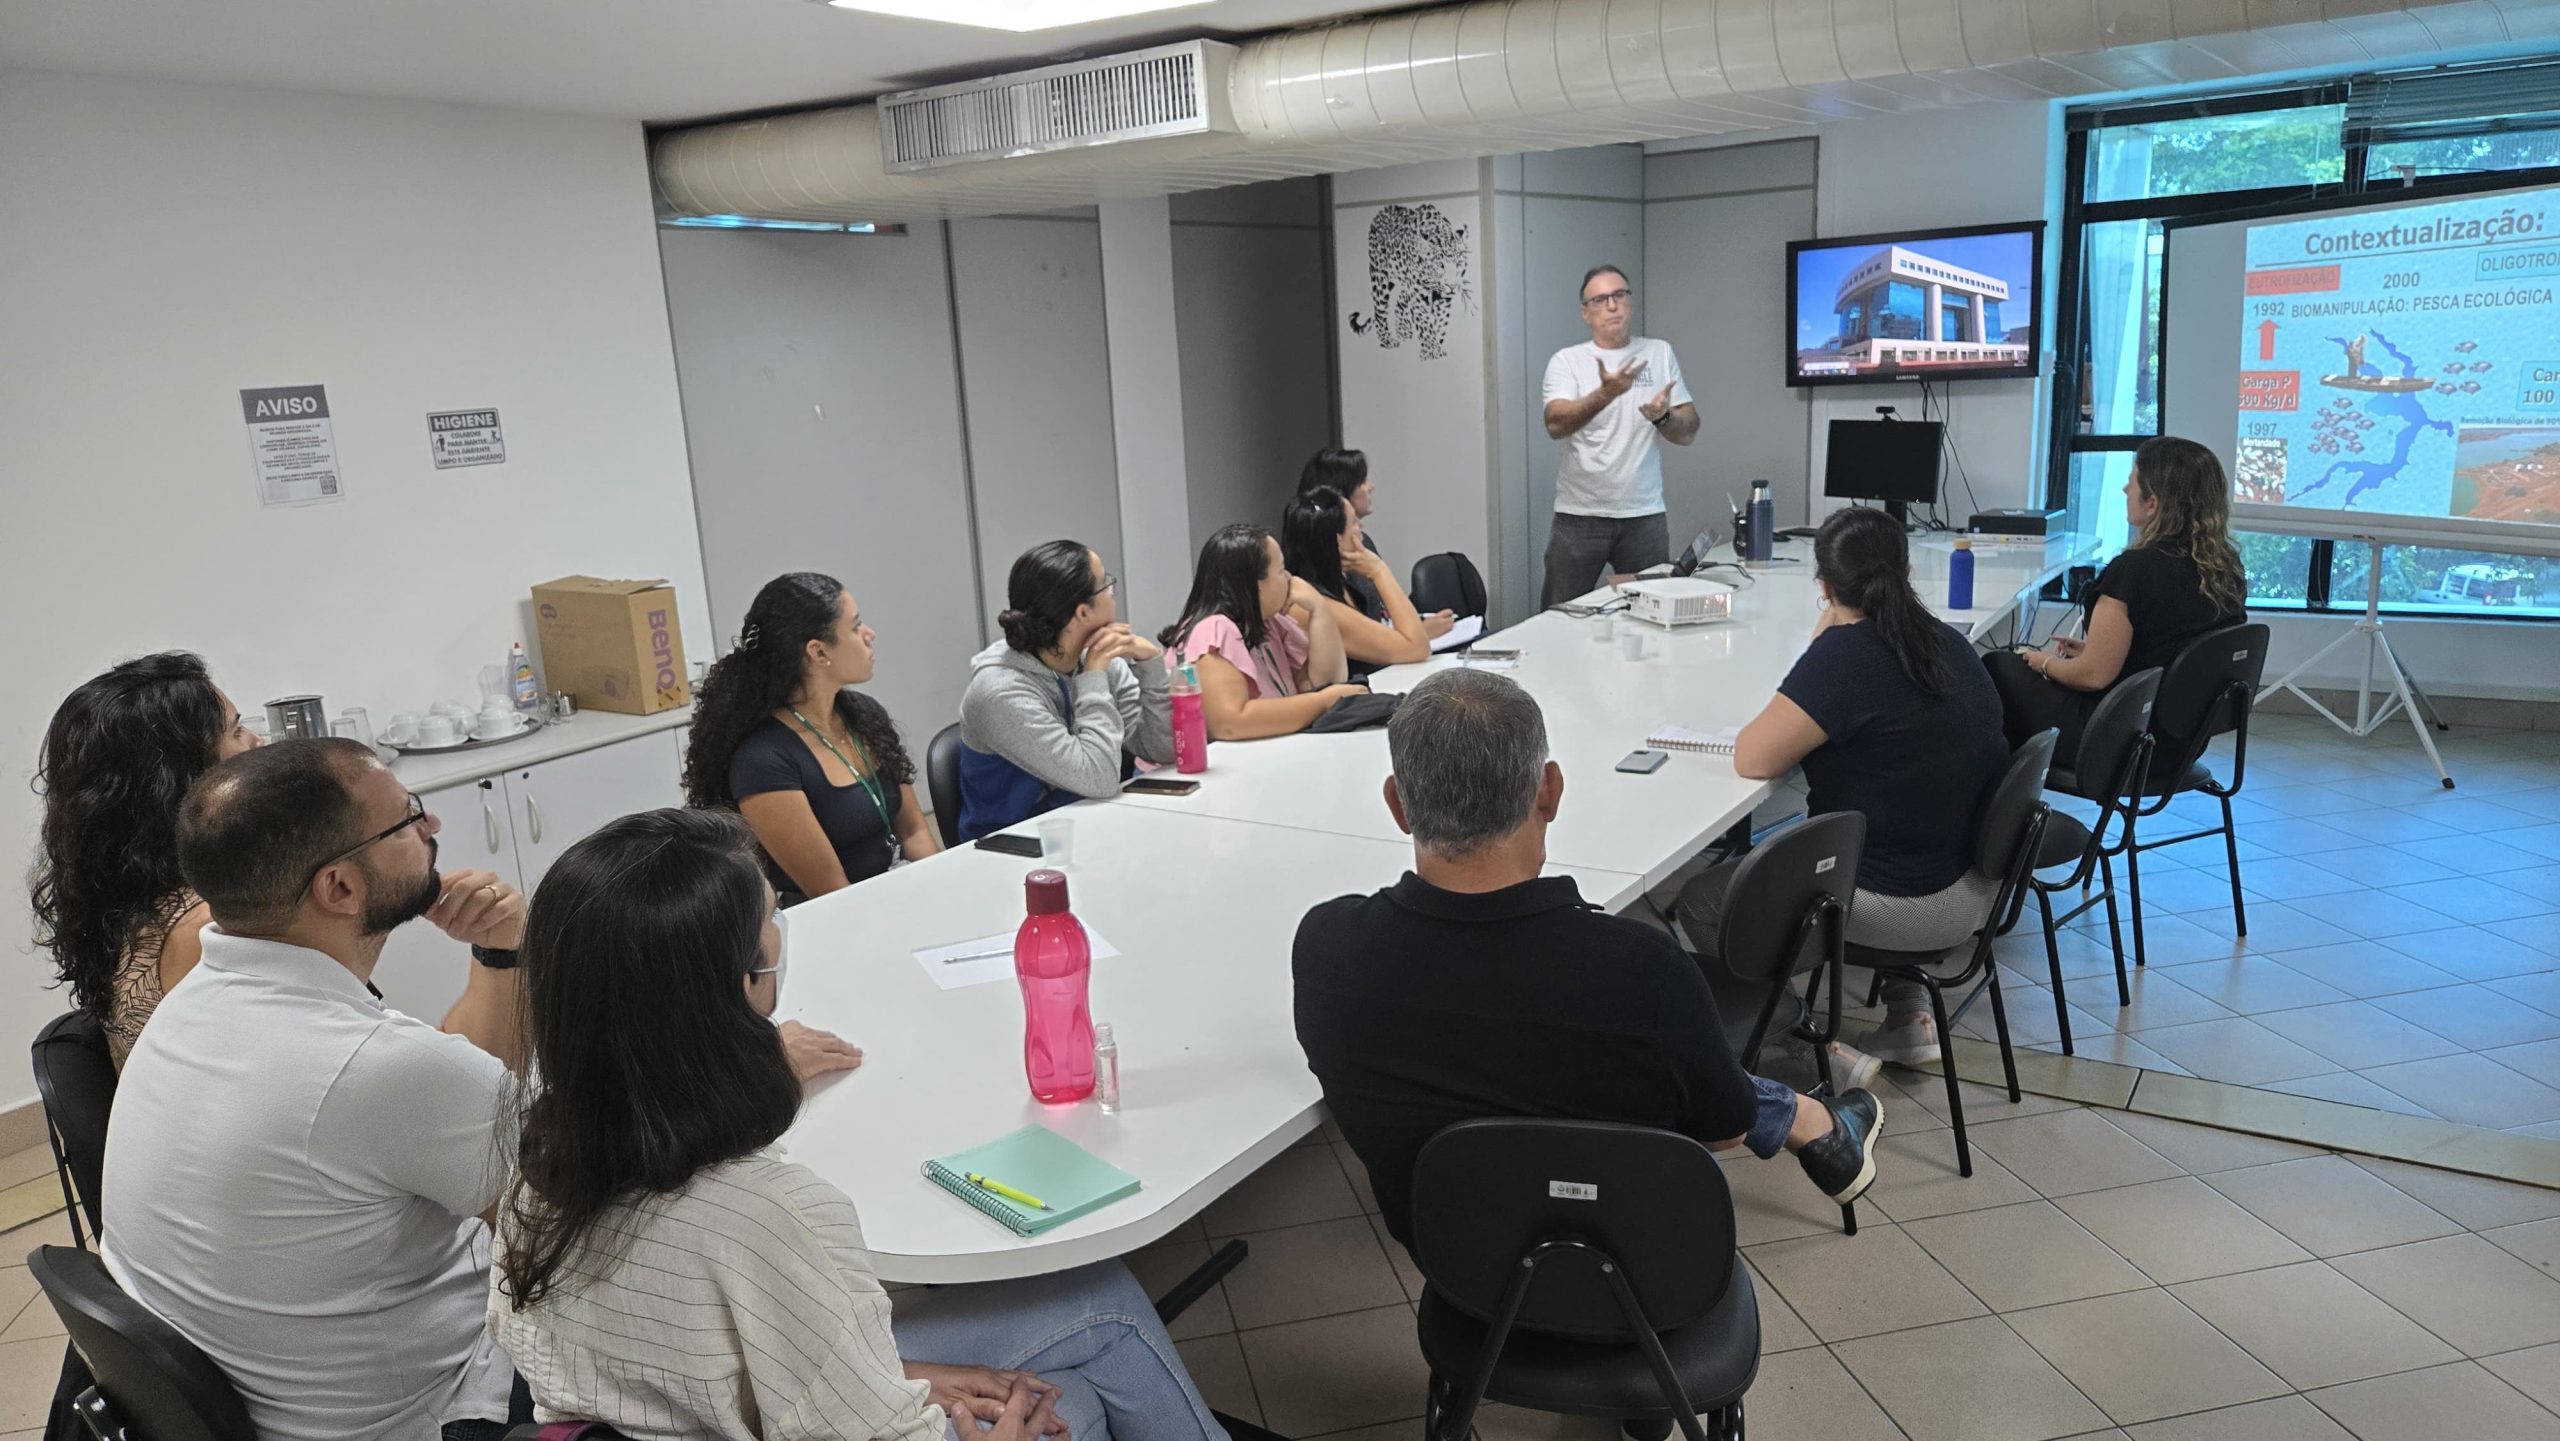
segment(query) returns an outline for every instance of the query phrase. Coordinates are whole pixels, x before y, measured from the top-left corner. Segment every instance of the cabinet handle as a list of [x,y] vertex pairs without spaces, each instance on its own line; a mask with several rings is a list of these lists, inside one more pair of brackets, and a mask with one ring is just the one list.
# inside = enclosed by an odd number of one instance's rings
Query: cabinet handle
[[484,791],[483,804],[485,838],[489,852],[494,857],[500,850],[500,835],[494,811]]
[[526,801],[532,842],[538,845],[542,842],[542,825],[537,801],[529,795]]

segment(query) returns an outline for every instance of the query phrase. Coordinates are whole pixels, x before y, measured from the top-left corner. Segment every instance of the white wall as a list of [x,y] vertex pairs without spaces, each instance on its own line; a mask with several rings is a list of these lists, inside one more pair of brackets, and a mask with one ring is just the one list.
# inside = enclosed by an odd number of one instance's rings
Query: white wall
[[[1334,187],[1335,326],[1343,445],[1363,450],[1382,491],[1376,520],[1400,572],[1426,554],[1457,550],[1488,566],[1495,490],[1489,456],[1489,312],[1499,301],[1486,284],[1486,172],[1491,162],[1454,160],[1337,175]],[[1398,333],[1396,346],[1384,346],[1370,278],[1371,222],[1388,204],[1435,207],[1451,226],[1465,229],[1466,283],[1450,304],[1441,355],[1425,360],[1422,341]],[[1499,589],[1503,579],[1488,569],[1488,585]]]
[[[15,885],[29,860],[37,809],[26,783],[48,715],[71,687],[119,658],[174,646],[202,650],[227,689],[248,706],[296,690],[385,712],[475,691],[477,670],[525,634],[530,585],[569,572],[673,579],[689,651],[703,653],[710,636],[639,126],[483,109],[11,72],[0,77],[0,425],[0,613],[9,617],[8,686],[0,696],[0,869]],[[237,393],[248,386],[325,383],[346,484],[341,504],[261,510],[254,497]],[[0,923],[0,1055],[14,1056],[65,1002],[30,949],[22,901]],[[426,412],[480,406],[501,410],[510,458],[501,466],[442,472],[430,468]],[[0,1068],[0,1107],[31,1096],[26,1070]]]
[[1781,361],[1785,320],[1784,272],[1786,243],[1815,235],[1820,141],[1790,139],[1646,158],[1643,171],[1644,231],[1652,295],[1647,316],[1655,334],[1674,339],[1702,423],[1699,438],[1688,447],[1664,447],[1666,496],[1674,554],[1710,523],[1729,540],[1734,502],[1748,503],[1753,479],[1769,479],[1778,525],[1802,525],[1810,514],[1808,468],[1809,392],[1785,386]]
[[[1275,527],[1306,460],[1335,436],[1328,288],[1332,263],[1324,182],[1316,177],[1178,194],[1171,203],[1174,302],[1181,363],[1180,407],[1184,453],[1189,472],[1189,565],[1208,533],[1243,520]],[[1404,498],[1382,490],[1381,536],[1388,554],[1405,561],[1393,522]]]
[[890,711],[916,755],[955,714],[968,671],[965,658],[984,644],[942,228],[928,223],[899,236],[679,229],[659,231],[714,631],[699,659],[725,652],[757,590],[780,573],[811,569],[843,580],[880,636],[881,666],[868,690]]
[[[1123,568],[1118,469],[1113,430],[1112,365],[1104,299],[1100,223],[1090,208],[1034,216],[975,218],[949,223],[951,291],[956,319],[983,592],[990,626],[1004,608],[1006,579],[1013,561],[1030,546],[1057,538],[1075,538],[1094,548],[1114,572]],[[882,335],[867,338],[894,347],[898,337]]]
[[[1914,113],[1823,125],[1817,195],[1818,235],[1833,236],[2042,219],[2050,221],[2038,300],[2046,346],[2037,380],[1962,381],[1933,387],[1961,463],[1948,465],[1940,488],[1949,522],[1961,525],[1974,510],[2039,504],[2044,494],[2060,208],[2059,174],[2063,155],[2060,106],[2045,102],[2023,102]],[[1837,507],[1819,497],[1829,419],[1873,419],[1875,405],[1893,404],[1902,418],[1919,419],[1923,403],[1917,386],[1859,385],[1814,390],[1809,466],[1816,515]]]

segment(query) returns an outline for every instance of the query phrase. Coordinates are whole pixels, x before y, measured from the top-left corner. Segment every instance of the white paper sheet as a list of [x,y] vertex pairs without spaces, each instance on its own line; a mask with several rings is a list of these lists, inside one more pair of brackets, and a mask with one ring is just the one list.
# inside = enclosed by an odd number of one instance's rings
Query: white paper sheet
[[1484,620],[1482,616],[1471,616],[1457,619],[1448,632],[1431,642],[1431,651],[1436,654],[1469,644],[1478,639],[1484,633]]
[[[1016,931],[1006,932],[913,952],[916,960],[941,989],[953,989],[1014,978],[1012,952]],[[1086,931],[1092,960],[1115,958],[1121,953],[1088,924]]]

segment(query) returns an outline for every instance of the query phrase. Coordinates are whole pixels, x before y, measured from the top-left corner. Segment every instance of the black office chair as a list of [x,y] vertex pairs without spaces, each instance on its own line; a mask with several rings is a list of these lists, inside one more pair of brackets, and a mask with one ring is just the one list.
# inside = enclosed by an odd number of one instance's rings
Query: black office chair
[[[1792,825],[1754,848],[1735,869],[1719,925],[1718,956],[1699,960],[1722,1017],[1727,1042],[1745,1070],[1757,1070],[1768,1037],[1789,1029],[1812,1044],[1821,1094],[1833,1093],[1828,1048],[1841,1029],[1841,971],[1846,925],[1863,849],[1867,819],[1859,812],[1837,812]],[[1856,1234],[1855,1206],[1843,1206],[1844,1231]],[[1827,985],[1828,1013],[1817,1007]],[[1808,978],[1800,995],[1794,983],[1799,975]]]
[[1459,619],[1487,614],[1487,588],[1475,564],[1464,553],[1446,552],[1423,557],[1411,567],[1409,597],[1418,611],[1426,615],[1441,610],[1449,610]]
[[962,803],[960,776],[962,742],[960,726],[955,722],[944,727],[931,738],[926,751],[926,774],[928,794],[943,847],[949,849],[958,846]]
[[75,1245],[86,1249],[99,1232],[103,1154],[109,1118],[118,1078],[100,1022],[86,1012],[74,1011],[55,1018],[41,1030],[31,1047],[32,1066]]
[[29,1254],[28,1267],[68,1331],[72,1347],[95,1381],[75,1402],[80,1418],[96,1441],[257,1441],[249,1415],[233,1385],[217,1365],[173,1327],[122,1291],[94,1253],[68,1247],[44,1246]]
[[1673,1423],[1692,1441],[1739,1441],[1745,1393],[1756,1375],[1761,1339],[1756,1299],[1748,1274],[1737,1262],[1731,1197],[1719,1165],[1703,1144],[1674,1132],[1591,1121],[1487,1119],[1452,1124],[1426,1143],[1416,1163],[1412,1215],[1414,1259],[1428,1282],[1419,1306],[1418,1336],[1430,1373],[1426,1441],[1462,1441],[1486,1399],[1553,1413]]
[[[2136,800],[2144,786],[2156,743],[2150,731],[2162,674],[2156,667],[2120,680],[2101,700],[2085,727],[2075,770],[2055,769],[2047,787],[2097,803],[2098,813],[2092,825],[2067,812],[2055,812],[2044,834],[2035,870],[2071,867],[2061,880],[2035,879],[2032,883],[2045,928],[2049,964],[2066,1055],[2071,1041],[2055,939],[2056,928],[2104,903],[2121,1007],[2131,1003],[2113,871],[2113,857],[2132,854]],[[2099,889],[2057,916],[2051,898],[2068,890],[2088,891],[2094,877]],[[2136,923],[2135,965],[2146,965],[2140,928]]]
[[[1902,952],[1849,944],[1844,951],[1845,964],[1872,969],[1878,976],[1914,980],[1927,990],[1942,1051],[1941,1064],[1961,1176],[1972,1172],[1951,1021],[1986,991],[1990,1001],[2008,1096],[2012,1104],[2022,1099],[1993,949],[1994,939],[2014,927],[2022,911],[2050,811],[2041,799],[2057,737],[2050,729],[2021,744],[1984,802],[1977,823],[1970,870],[1999,881],[1983,922],[1974,935],[1971,954],[1953,975],[1938,974],[1947,952]],[[1945,994],[1960,988],[1965,999],[1951,1010]]]
[[[2127,850],[2128,891],[2139,954],[2144,924],[2138,874],[2138,853],[2219,835],[2225,842],[2236,938],[2245,938],[2247,930],[2231,801],[2243,788],[2249,722],[2269,647],[2270,631],[2265,624],[2243,624],[2211,632],[2194,640],[2164,669],[2151,724],[2155,747],[2135,815],[2143,820],[2160,814],[2178,795],[2194,792],[2212,796],[2220,805],[2221,825],[2132,845]],[[2204,760],[2211,742],[2227,733],[2235,737],[2230,782],[2221,782]]]

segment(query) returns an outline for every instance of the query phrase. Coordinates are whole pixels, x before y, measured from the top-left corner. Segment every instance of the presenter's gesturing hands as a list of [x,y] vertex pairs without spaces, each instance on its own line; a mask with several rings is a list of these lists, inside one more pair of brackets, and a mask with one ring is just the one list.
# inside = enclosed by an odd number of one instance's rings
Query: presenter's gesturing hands
[[1651,400],[1641,403],[1639,409],[1648,422],[1659,422],[1671,409],[1671,397],[1673,386],[1666,384]]
[[1600,393],[1608,399],[1613,400],[1630,389],[1643,366],[1643,357],[1639,356],[1630,359],[1623,368],[1612,370],[1605,361],[1596,361],[1600,376]]

